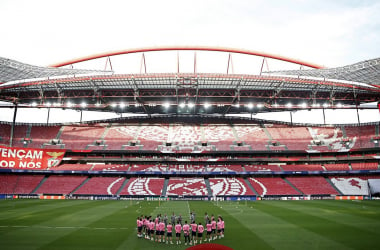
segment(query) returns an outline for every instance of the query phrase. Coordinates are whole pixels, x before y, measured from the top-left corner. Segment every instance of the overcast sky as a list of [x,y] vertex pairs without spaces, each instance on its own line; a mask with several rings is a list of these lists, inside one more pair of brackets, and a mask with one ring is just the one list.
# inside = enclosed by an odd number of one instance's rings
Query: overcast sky
[[152,0],[127,1],[67,0],[63,1],[41,0],[0,0],[0,21],[1,27],[0,56],[35,65],[45,66],[75,58],[108,51],[151,46],[184,45],[201,45],[240,48],[282,55],[330,67],[342,66],[373,58],[380,57],[380,1],[354,0],[350,1],[336,0],[280,0],[276,1],[260,0],[218,0],[212,1],[202,0],[180,1]]
[[107,51],[149,46],[178,45],[199,45],[233,47],[267,52],[304,60],[330,67],[341,66],[380,56],[380,1],[352,0],[353,1],[331,0],[280,0],[276,1],[260,0],[218,0],[212,1],[202,0],[180,1],[152,0],[127,1],[67,0],[63,1],[41,0],[0,0],[1,40],[0,55],[28,63],[44,66],[74,58]]

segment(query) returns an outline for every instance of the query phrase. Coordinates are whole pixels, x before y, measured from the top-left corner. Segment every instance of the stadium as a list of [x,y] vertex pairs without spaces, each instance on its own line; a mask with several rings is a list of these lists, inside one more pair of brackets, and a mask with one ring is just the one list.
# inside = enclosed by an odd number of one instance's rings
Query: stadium
[[[186,216],[194,210],[201,219],[204,212],[223,215],[226,222],[226,237],[214,242],[236,249],[332,249],[375,249],[379,226],[378,198],[380,191],[379,146],[379,122],[363,122],[360,115],[363,110],[379,111],[380,58],[334,68],[326,68],[316,64],[277,55],[242,49],[198,46],[186,47],[151,47],[110,52],[71,60],[46,67],[34,66],[6,58],[0,58],[0,90],[1,110],[12,111],[12,121],[0,121],[0,187],[1,209],[0,238],[6,249],[37,247],[49,249],[146,249],[161,248],[186,249],[184,245],[169,246],[136,238],[136,217],[142,215],[170,214],[174,212]],[[356,123],[329,123],[324,112],[354,110]],[[223,61],[222,70],[207,72],[200,66],[208,64],[201,60],[212,54]],[[321,114],[322,123],[297,122],[293,117],[299,112],[314,112]],[[44,111],[39,122],[17,122],[18,112]],[[254,58],[255,73],[236,73],[240,59],[246,64],[245,58]],[[259,114],[282,113],[289,114],[289,121],[258,119]],[[135,72],[117,72],[127,63],[119,58],[134,57]],[[75,113],[76,119],[66,122],[51,122],[51,115],[58,110],[65,119]],[[148,69],[165,66],[170,59],[174,62],[171,71],[153,72]],[[158,57],[158,66],[149,65],[150,54]],[[85,119],[85,112],[95,113],[95,119]],[[111,113],[113,118],[100,118]],[[280,67],[271,70],[270,64]],[[24,238],[17,243],[17,235]]]

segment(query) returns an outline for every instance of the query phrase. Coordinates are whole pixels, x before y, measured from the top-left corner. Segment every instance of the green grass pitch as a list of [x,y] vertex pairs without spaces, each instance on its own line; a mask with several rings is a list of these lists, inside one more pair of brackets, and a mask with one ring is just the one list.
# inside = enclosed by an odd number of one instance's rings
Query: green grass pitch
[[221,202],[217,203],[200,201],[170,201],[166,202],[150,201],[98,201],[76,200],[31,200],[0,200],[0,249],[48,249],[158,249],[187,249],[186,245],[168,245],[137,238],[136,233],[136,219],[138,215],[171,214],[173,211],[187,219],[190,211],[196,211],[197,221],[203,222],[204,213],[224,216],[226,228],[225,237],[213,242],[228,246],[236,250],[243,249],[350,249],[380,249],[380,201],[267,201],[245,202]]

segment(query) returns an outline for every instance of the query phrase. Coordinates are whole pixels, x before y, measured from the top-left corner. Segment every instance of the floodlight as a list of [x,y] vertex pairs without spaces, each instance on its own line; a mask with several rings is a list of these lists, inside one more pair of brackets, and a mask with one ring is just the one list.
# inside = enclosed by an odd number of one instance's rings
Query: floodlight
[[121,102],[119,105],[119,107],[123,109],[125,107],[125,103]]
[[52,105],[50,104],[52,103],[48,102],[44,104],[46,105],[44,106],[50,107]]
[[184,108],[186,104],[184,103],[180,103],[179,106],[180,108]]
[[341,108],[344,106],[340,103],[339,102],[336,106],[336,107]]
[[32,102],[31,106],[34,107],[38,106],[37,105],[37,103],[36,102]]
[[326,108],[330,105],[328,103],[324,103],[323,106],[325,108]]
[[[263,108],[264,106],[264,104],[260,103],[258,105],[257,103],[257,108]],[[276,104],[275,104],[276,106],[278,105]]]
[[289,103],[286,104],[286,107],[291,108],[293,107],[293,104],[289,102]]
[[66,104],[67,107],[72,107],[73,106],[73,102],[72,104],[69,100]]
[[168,102],[166,102],[162,105],[166,108],[169,108],[170,107],[170,103]]
[[82,102],[81,105],[82,108],[84,108],[88,105],[87,104],[86,102]]
[[203,104],[204,108],[206,108],[206,109],[210,107],[212,105],[210,104],[206,102],[206,103]]
[[115,108],[117,105],[117,103],[111,103],[111,107]]
[[307,107],[307,103],[303,102],[305,103],[301,103],[299,106],[302,108],[306,108]]
[[251,109],[255,106],[251,103],[248,103],[247,106],[250,110]]
[[190,108],[192,108],[196,105],[194,103],[190,102],[186,105]]

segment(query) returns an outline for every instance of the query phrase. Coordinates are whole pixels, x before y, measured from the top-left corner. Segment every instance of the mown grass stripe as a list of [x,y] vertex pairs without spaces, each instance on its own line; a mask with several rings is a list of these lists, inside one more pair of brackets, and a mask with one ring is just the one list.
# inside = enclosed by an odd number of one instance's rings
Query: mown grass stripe
[[[349,248],[358,249],[375,249],[379,246],[376,241],[377,235],[373,233],[343,224],[336,221],[332,221],[325,218],[303,212],[299,210],[296,211],[288,207],[285,207],[284,204],[271,202],[265,202],[265,206],[262,206],[261,209],[265,209],[264,211],[287,222],[310,231],[340,243]],[[288,201],[288,205],[292,206],[292,204]]]
[[330,239],[324,237],[287,222],[270,214],[265,212],[265,204],[257,202],[249,202],[247,205],[234,203],[229,205],[224,205],[223,209],[227,211],[259,237],[270,245],[275,249],[348,249],[343,245]]
[[374,207],[366,206],[361,202],[363,205],[359,206],[355,204],[354,206],[351,202],[343,201],[328,201],[312,202],[307,201],[303,202],[302,201],[298,202],[294,202],[290,204],[286,202],[280,206],[299,211],[336,222],[342,224],[352,227],[357,228],[361,230],[366,231],[380,235],[379,227],[380,223],[380,215],[378,207]]
[[[4,230],[3,235],[0,235],[0,241],[2,245],[2,249],[14,248],[19,249],[34,249],[50,243],[63,236],[74,232],[78,230],[80,226],[84,226],[108,214],[104,211],[114,209],[114,204],[105,202],[96,202],[88,201],[84,203],[80,203],[76,206],[60,208],[60,202],[52,202],[52,204],[56,204],[56,206],[53,213],[42,213],[37,215],[41,218],[38,220],[32,220],[27,223],[28,226],[24,228],[12,228]],[[55,227],[53,229],[47,227]],[[44,226],[47,228],[42,228]]]
[[213,242],[220,244],[225,245],[234,249],[238,250],[242,250],[247,249],[247,250],[256,249],[274,249],[273,247],[248,228],[245,223],[242,223],[237,219],[235,214],[231,213],[229,209],[224,206],[224,202],[221,206],[216,206],[215,204],[209,203],[210,204],[207,208],[207,211],[205,211],[205,207],[204,202],[192,202],[190,205],[191,210],[196,212],[200,215],[197,220],[203,224],[204,220],[202,216],[206,212],[210,215],[214,215],[217,219],[218,214],[222,216],[226,226],[225,231],[225,237]]

